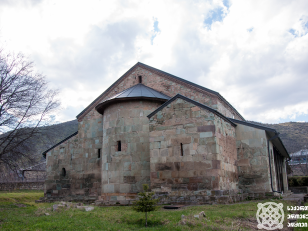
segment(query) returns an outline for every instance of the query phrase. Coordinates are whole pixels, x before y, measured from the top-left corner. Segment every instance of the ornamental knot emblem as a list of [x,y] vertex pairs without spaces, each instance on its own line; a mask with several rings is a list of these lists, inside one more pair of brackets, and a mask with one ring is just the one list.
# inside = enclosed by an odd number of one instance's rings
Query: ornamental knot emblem
[[282,203],[276,204],[278,203],[271,202],[267,202],[265,203],[258,203],[258,209],[256,215],[258,226],[256,226],[260,229],[272,230],[277,229],[282,229],[283,227],[284,216],[283,205]]

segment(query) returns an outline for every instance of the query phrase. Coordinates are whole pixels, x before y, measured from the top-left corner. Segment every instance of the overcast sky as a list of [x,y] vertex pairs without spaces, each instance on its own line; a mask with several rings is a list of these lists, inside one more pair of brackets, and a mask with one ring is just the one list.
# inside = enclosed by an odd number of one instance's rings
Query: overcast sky
[[62,110],[56,115],[56,120],[62,122],[75,119],[77,115],[108,87],[131,67],[139,61],[218,92],[232,104],[246,119],[268,123],[275,123],[293,121],[308,121],[308,0],[251,0],[236,0],[190,1],[168,0],[138,1],[120,0],[86,1],[68,0],[54,1],[0,0],[0,46],[7,51],[22,52],[34,61],[37,71],[46,76],[52,88],[61,89]]

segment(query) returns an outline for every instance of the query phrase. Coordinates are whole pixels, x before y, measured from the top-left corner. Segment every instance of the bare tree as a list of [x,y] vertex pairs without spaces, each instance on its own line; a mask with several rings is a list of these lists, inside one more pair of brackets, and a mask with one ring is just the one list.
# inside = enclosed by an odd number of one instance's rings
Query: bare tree
[[43,75],[34,72],[33,63],[29,61],[21,54],[16,55],[12,54],[5,54],[3,50],[0,50],[0,139],[0,169],[6,168],[12,171],[16,171],[22,167],[36,164],[37,156],[32,154],[35,153],[34,146],[35,140],[39,137],[42,129],[39,127],[47,125],[50,121],[50,116],[59,106],[59,102],[56,97],[59,91],[48,89],[47,83]]

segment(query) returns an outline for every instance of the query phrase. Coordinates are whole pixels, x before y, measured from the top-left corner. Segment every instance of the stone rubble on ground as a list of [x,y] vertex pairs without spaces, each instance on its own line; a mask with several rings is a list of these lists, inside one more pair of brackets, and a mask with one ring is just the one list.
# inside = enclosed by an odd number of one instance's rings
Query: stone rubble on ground
[[[193,218],[198,218],[198,219],[202,217],[206,217],[205,213],[206,212],[202,211],[198,214],[193,216],[195,217]],[[183,216],[183,215],[182,214],[182,216]]]
[[88,211],[90,211],[94,210],[94,207],[90,206],[77,206],[77,209]]
[[94,207],[90,206],[88,207],[87,208],[86,206],[85,211],[90,211],[94,210]]
[[201,216],[206,217],[205,213],[203,212],[205,211],[201,211],[199,214],[200,217],[203,217]]
[[53,207],[53,211],[56,211],[58,208],[58,204],[54,204]]
[[[181,224],[182,225],[186,225],[187,221],[186,219],[187,217],[186,216],[182,214],[181,217],[180,225]],[[203,217],[207,217],[206,216],[204,211],[202,211],[198,214],[193,216],[194,218],[198,218],[198,219]]]
[[182,225],[186,225],[186,220],[184,219],[182,220],[181,220],[180,224]]
[[60,204],[54,204],[53,207],[53,211],[56,211],[61,208],[65,208],[65,207],[69,209],[70,208],[76,208],[81,210],[90,211],[94,210],[94,207],[92,206],[84,206],[84,204],[83,203],[79,203],[65,202],[61,201],[63,202],[60,202]]

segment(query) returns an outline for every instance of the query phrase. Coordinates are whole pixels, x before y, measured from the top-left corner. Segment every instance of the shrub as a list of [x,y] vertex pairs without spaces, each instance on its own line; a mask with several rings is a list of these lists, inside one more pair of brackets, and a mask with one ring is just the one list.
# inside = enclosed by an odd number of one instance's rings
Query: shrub
[[149,188],[150,187],[146,184],[143,184],[143,192],[138,193],[139,199],[140,200],[135,201],[134,206],[133,204],[133,209],[138,212],[145,212],[145,218],[146,222],[145,225],[147,228],[147,212],[150,212],[156,210],[156,205],[158,201],[157,199],[153,199],[154,192],[147,192]]
[[288,180],[289,187],[305,186],[308,186],[308,177],[289,177]]

